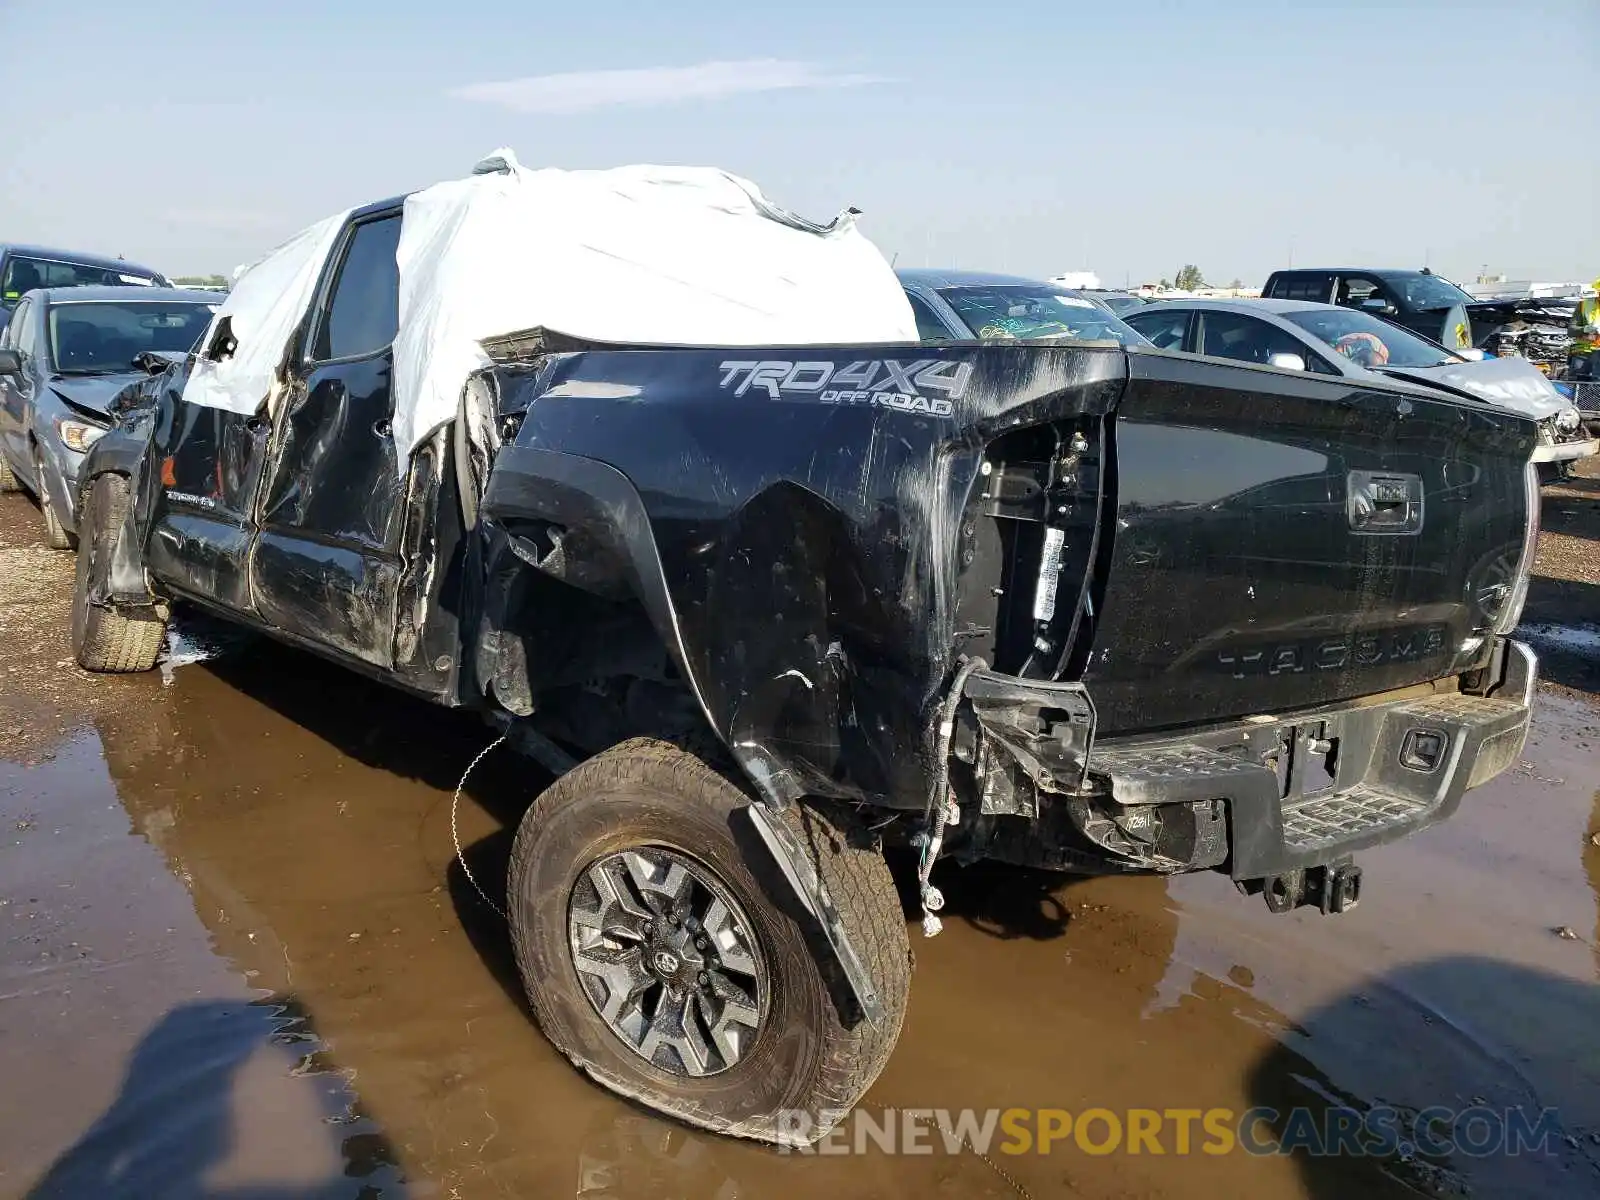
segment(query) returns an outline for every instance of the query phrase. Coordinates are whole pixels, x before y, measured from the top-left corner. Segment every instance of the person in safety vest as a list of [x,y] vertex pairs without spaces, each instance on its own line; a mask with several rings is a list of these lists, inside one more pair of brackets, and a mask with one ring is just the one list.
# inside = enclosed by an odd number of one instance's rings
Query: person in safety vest
[[1600,380],[1600,279],[1596,279],[1589,293],[1580,299],[1569,325],[1569,330],[1572,340],[1569,350],[1569,365],[1568,376],[1573,379]]

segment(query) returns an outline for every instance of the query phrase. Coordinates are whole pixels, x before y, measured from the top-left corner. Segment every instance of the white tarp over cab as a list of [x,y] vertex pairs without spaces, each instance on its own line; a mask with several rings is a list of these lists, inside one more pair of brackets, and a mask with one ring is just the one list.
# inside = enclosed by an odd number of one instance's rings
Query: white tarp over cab
[[[660,344],[761,345],[916,341],[915,317],[889,264],[847,213],[825,227],[803,221],[766,202],[754,184],[716,169],[637,166],[598,171],[528,170],[504,149],[479,165],[473,176],[432,186],[407,197],[398,248],[399,328],[394,344],[395,440],[401,461],[438,426],[454,417],[466,378],[490,362],[478,343],[483,338],[538,326],[592,339]],[[239,348],[232,359],[196,370],[184,399],[243,412],[259,408],[293,329],[311,302],[318,270],[332,249],[342,215],[307,230],[242,275],[217,318],[231,317]]]
[[201,344],[210,348],[215,330],[226,319],[237,346],[232,354],[219,360],[200,357],[184,386],[184,401],[248,415],[257,412],[269,395],[279,370],[288,341],[311,302],[324,263],[345,220],[349,209],[308,227],[253,264],[240,268],[227,298],[221,303]]

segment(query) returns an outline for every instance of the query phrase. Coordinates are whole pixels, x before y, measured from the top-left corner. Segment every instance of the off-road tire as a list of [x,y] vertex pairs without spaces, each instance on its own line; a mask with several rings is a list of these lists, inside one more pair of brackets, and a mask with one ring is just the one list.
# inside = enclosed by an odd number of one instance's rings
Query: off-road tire
[[128,511],[129,491],[126,478],[113,474],[97,475],[83,498],[80,521],[83,537],[78,557],[73,603],[71,637],[75,659],[85,670],[107,673],[128,673],[153,669],[165,640],[166,621],[152,612],[124,613],[113,607],[90,604],[89,597],[93,585],[103,581],[112,547]]
[[36,449],[34,458],[37,489],[37,499],[43,523],[46,544],[50,549],[69,550],[74,549],[74,539],[64,528],[52,503],[45,480],[45,469],[42,458]]
[[0,493],[14,492],[20,490],[21,484],[4,458],[0,453]]
[[[752,798],[727,776],[676,744],[645,737],[622,743],[573,769],[540,795],[519,825],[509,867],[508,910],[517,962],[536,1020],[547,1037],[578,1067],[612,1090],[695,1126],[765,1141],[813,1140],[827,1132],[823,1111],[852,1108],[881,1071],[899,1037],[909,988],[910,958],[904,916],[890,872],[880,852],[843,822],[807,805],[791,805],[783,817],[806,848],[877,991],[883,1013],[877,1026],[863,1017],[814,919],[801,907],[745,812]],[[603,1022],[579,981],[569,938],[568,911],[575,884],[593,861],[626,848],[664,846],[708,869],[747,913],[769,974],[767,1012],[749,1047],[737,1061],[716,1075],[692,1077],[660,1069],[634,1051]],[[803,1110],[816,1122],[802,1133],[781,1111]]]

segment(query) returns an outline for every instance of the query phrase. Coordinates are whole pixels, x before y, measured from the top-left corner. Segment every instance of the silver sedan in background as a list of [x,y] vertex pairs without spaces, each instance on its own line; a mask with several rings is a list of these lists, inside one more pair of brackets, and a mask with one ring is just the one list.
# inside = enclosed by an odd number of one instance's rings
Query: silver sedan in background
[[145,355],[182,356],[201,337],[222,298],[218,294],[152,286],[39,288],[19,297],[12,319],[0,337],[0,491],[22,486],[33,493],[40,506],[47,544],[67,550],[75,543],[78,503],[77,473],[86,452],[112,424],[111,404],[121,391],[149,374],[136,360]]
[[1525,359],[1490,359],[1480,349],[1451,350],[1415,332],[1365,312],[1335,305],[1287,300],[1196,300],[1168,300],[1127,316],[1126,321],[1160,348],[1231,359],[1270,368],[1371,379],[1374,375],[1420,385],[1509,409],[1539,421],[1539,444],[1533,456],[1547,479],[1563,472],[1571,462],[1596,453],[1600,445],[1584,431],[1577,408]]

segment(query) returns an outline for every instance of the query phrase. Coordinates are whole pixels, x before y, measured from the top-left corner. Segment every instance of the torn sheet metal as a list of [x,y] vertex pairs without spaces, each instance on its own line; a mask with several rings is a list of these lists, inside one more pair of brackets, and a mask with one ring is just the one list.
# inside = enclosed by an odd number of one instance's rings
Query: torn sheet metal
[[1392,367],[1385,371],[1391,376],[1447,388],[1474,396],[1537,420],[1545,420],[1570,405],[1545,375],[1526,359],[1512,358],[1448,363],[1432,367]]
[[[522,414],[519,430],[498,453],[481,509],[485,526],[532,538],[560,530],[560,554],[504,554],[505,568],[526,581],[537,571],[581,591],[572,603],[586,618],[596,598],[637,597],[702,711],[757,788],[773,801],[808,795],[872,801],[920,811],[926,804],[936,747],[929,740],[929,716],[966,644],[957,629],[962,589],[991,594],[990,560],[969,554],[975,533],[963,515],[981,482],[984,447],[1011,429],[1099,421],[1117,400],[1126,381],[1126,355],[1114,348],[1000,345],[794,352],[603,350],[551,355],[537,371],[509,363],[493,372],[505,415]],[[538,656],[565,626],[547,599],[527,626],[534,688],[541,686]],[[1085,572],[1076,564],[1061,582],[1057,603],[1063,628],[1077,610]],[[1088,522],[1098,507],[1097,486],[1082,497]]]

